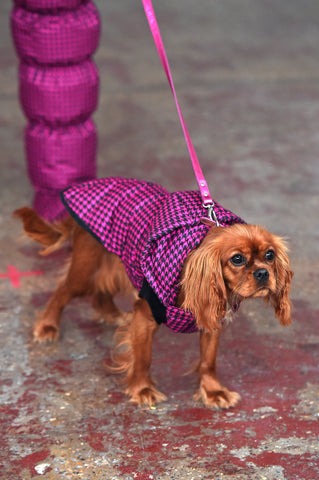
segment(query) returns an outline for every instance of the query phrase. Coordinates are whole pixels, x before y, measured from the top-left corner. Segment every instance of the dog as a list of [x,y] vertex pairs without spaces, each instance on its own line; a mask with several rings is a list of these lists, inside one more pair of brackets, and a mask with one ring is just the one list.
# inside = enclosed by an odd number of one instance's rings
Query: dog
[[[33,326],[33,337],[38,342],[55,341],[59,338],[59,325],[63,309],[73,297],[91,296],[93,306],[106,323],[118,326],[115,334],[116,344],[113,351],[114,371],[124,374],[125,390],[131,400],[141,406],[150,406],[167,399],[156,387],[150,373],[153,337],[162,322],[178,332],[200,331],[200,359],[196,368],[199,378],[199,387],[194,398],[215,409],[233,407],[240,401],[240,395],[228,389],[220,383],[216,371],[216,359],[218,344],[223,325],[238,310],[240,303],[247,299],[260,298],[271,304],[281,325],[286,326],[291,323],[291,303],[289,296],[293,273],[290,268],[287,245],[283,239],[256,225],[247,225],[243,220],[217,204],[214,208],[220,221],[221,227],[207,218],[198,192],[175,192],[171,194],[158,185],[129,179],[109,178],[90,181],[67,189],[61,197],[70,215],[60,222],[50,223],[42,219],[30,207],[23,207],[13,213],[22,220],[27,235],[44,246],[43,255],[47,255],[71,241],[72,253],[67,272]],[[133,296],[134,304],[131,312],[121,312],[112,299],[119,293]]]

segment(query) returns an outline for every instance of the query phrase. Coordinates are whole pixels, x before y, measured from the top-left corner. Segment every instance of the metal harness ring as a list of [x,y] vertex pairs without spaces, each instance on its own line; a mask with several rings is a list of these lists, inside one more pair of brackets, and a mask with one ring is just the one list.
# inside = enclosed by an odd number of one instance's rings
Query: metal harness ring
[[220,225],[220,224],[217,218],[216,213],[214,209],[215,203],[213,202],[207,205],[203,204],[203,207],[207,209],[208,209],[208,216],[211,221],[215,223],[218,228]]

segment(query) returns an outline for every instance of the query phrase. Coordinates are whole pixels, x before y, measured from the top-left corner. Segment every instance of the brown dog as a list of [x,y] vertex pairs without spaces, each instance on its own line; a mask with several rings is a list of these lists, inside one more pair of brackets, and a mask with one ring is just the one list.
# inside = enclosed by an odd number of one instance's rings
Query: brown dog
[[[281,324],[285,326],[291,324],[289,292],[293,273],[290,269],[286,245],[282,239],[255,225],[236,224],[226,228],[216,227],[210,229],[201,244],[188,255],[182,271],[177,306],[195,315],[200,334],[200,360],[197,368],[200,384],[196,397],[209,407],[228,408],[236,405],[240,398],[238,393],[230,391],[219,382],[216,372],[216,354],[223,319],[232,315],[235,306],[245,299],[261,297],[272,305]],[[59,248],[69,239],[73,250],[67,275],[59,284],[45,308],[35,322],[33,329],[34,339],[41,342],[58,340],[59,326],[62,310],[73,297],[92,296],[94,307],[107,323],[120,325],[116,333],[117,344],[113,357],[118,366],[114,369],[125,374],[126,391],[132,401],[142,405],[151,405],[165,399],[164,395],[156,389],[150,371],[153,336],[158,327],[148,303],[144,298],[138,298],[137,293],[129,279],[122,261],[114,254],[109,252],[95,239],[70,217],[59,223],[51,224],[41,219],[31,208],[25,207],[14,212],[23,222],[26,234],[46,247],[41,253],[45,256]],[[113,304],[113,296],[120,292],[136,294],[132,314],[124,314]]]

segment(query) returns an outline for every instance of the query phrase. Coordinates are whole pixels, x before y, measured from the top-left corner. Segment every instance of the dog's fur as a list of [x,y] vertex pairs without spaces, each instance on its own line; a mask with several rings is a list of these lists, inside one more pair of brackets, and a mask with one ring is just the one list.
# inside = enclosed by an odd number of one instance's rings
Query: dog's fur
[[[285,326],[291,324],[289,292],[293,273],[290,269],[285,242],[261,227],[253,225],[236,224],[226,228],[212,227],[198,248],[189,254],[182,270],[180,293],[176,305],[193,313],[200,330],[200,360],[197,367],[200,385],[195,397],[202,400],[207,407],[228,408],[236,405],[240,398],[238,393],[230,391],[219,382],[216,372],[216,355],[223,319],[232,315],[234,306],[246,299],[261,297],[272,305],[281,324]],[[108,324],[120,325],[115,336],[117,343],[112,357],[117,365],[114,370],[125,374],[126,391],[132,401],[140,405],[152,405],[165,399],[164,395],[155,388],[155,384],[150,374],[153,335],[158,328],[147,301],[138,297],[127,275],[122,261],[115,255],[109,252],[70,217],[60,223],[50,224],[42,219],[30,208],[24,207],[14,212],[23,222],[26,234],[46,247],[41,253],[45,255],[57,250],[69,239],[73,250],[67,274],[57,287],[45,309],[36,320],[33,327],[34,339],[41,342],[58,340],[59,334],[59,324],[63,309],[73,297],[92,296],[93,306]],[[122,313],[113,302],[113,298],[119,292],[136,296],[132,313]]]

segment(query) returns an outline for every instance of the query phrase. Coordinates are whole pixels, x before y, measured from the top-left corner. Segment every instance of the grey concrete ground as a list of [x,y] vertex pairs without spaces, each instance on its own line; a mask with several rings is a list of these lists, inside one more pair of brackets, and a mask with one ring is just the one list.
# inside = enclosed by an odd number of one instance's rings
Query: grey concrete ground
[[[32,203],[33,192],[27,176],[23,140],[24,119],[17,98],[17,62],[9,32],[10,1],[4,0],[0,6],[0,168],[0,363],[1,369],[0,392],[0,476],[4,479],[75,479],[238,480],[313,480],[319,476],[318,414],[319,410],[318,368],[319,340],[318,322],[319,236],[318,212],[319,198],[319,4],[317,0],[212,0],[154,1],[182,108],[205,174],[215,199],[250,222],[264,225],[273,232],[289,238],[294,276],[293,286],[294,322],[287,330],[278,325],[271,310],[256,302],[244,305],[233,324],[223,333],[218,369],[224,382],[243,396],[240,405],[229,411],[209,411],[192,399],[197,380],[184,374],[198,357],[198,335],[174,335],[162,326],[156,340],[153,371],[169,400],[152,410],[138,409],[128,402],[116,380],[107,370],[113,331],[91,320],[92,312],[84,302],[74,302],[65,310],[61,342],[52,346],[38,346],[31,341],[30,330],[36,311],[44,305],[61,270],[64,252],[43,260],[37,253],[37,247],[20,236],[21,227],[10,215],[15,208]],[[101,75],[100,105],[94,117],[99,131],[98,176],[121,175],[156,181],[170,190],[197,188],[172,98],[139,0],[108,1],[96,0],[103,23],[103,36],[95,59]],[[20,272],[41,272],[43,274],[12,279],[12,267]]]

